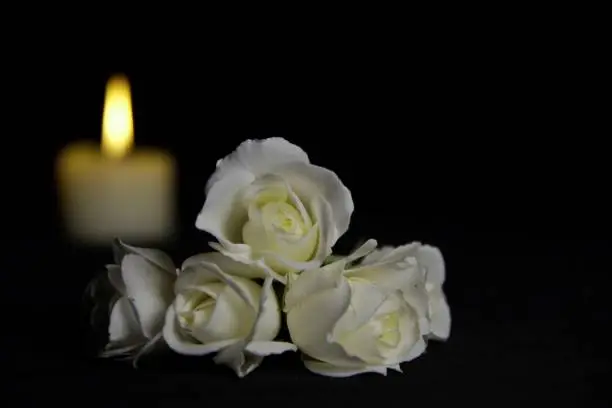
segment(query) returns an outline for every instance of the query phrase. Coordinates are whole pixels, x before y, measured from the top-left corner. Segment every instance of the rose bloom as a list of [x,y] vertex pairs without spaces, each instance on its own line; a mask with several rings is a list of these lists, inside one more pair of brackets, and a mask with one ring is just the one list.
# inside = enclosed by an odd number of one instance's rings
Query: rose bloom
[[[358,267],[354,268],[348,276],[362,276],[383,287],[395,284],[388,274],[380,273],[381,269],[385,270],[389,264],[397,267],[396,272],[400,274],[410,274],[413,278],[414,285],[400,287],[402,291],[413,294],[417,293],[426,300],[426,308],[425,312],[427,328],[427,337],[439,340],[445,340],[450,336],[451,320],[450,310],[443,289],[443,285],[445,281],[445,263],[442,254],[438,248],[428,245],[423,245],[418,241],[397,247],[385,247],[375,250],[362,259]],[[415,292],[416,287],[420,292]]]
[[166,311],[174,298],[173,293],[174,282],[176,278],[176,269],[170,257],[163,252],[155,249],[141,248],[128,245],[116,239],[114,243],[115,257],[115,264],[107,265],[108,275],[108,280],[115,292],[111,302],[110,319],[108,329],[109,341],[102,356],[107,357],[115,357],[120,356],[135,357],[134,362],[160,340]]
[[173,350],[181,354],[202,356],[215,353],[215,363],[227,365],[240,377],[244,377],[260,365],[264,357],[271,354],[277,354],[297,349],[293,344],[274,340],[280,330],[281,320],[279,304],[272,287],[273,277],[267,276],[262,284],[252,279],[266,277],[266,272],[255,267],[234,261],[220,253],[204,253],[185,260],[175,286],[176,299],[167,311],[163,335],[166,342]]
[[210,244],[218,251],[239,262],[258,265],[280,281],[285,281],[285,273],[317,268],[331,252],[331,248],[347,230],[354,207],[351,194],[334,172],[310,163],[308,156],[301,148],[281,138],[271,138],[263,140],[248,140],[239,145],[235,152],[218,162],[216,170],[207,183],[205,203],[196,221],[196,227],[213,235],[219,242]]
[[[421,245],[412,244],[389,251],[375,251],[376,241],[370,240],[352,254],[317,269],[305,271],[298,275],[290,275],[285,297],[284,309],[287,314],[287,323],[292,340],[307,357],[305,364],[308,369],[319,374],[337,377],[349,376],[367,372],[386,374],[388,369],[400,370],[400,364],[411,360],[422,354],[426,348],[426,341],[431,329],[431,304],[437,304],[438,300],[430,301],[430,293],[427,288],[427,268],[419,262]],[[438,334],[448,334],[441,329]]]

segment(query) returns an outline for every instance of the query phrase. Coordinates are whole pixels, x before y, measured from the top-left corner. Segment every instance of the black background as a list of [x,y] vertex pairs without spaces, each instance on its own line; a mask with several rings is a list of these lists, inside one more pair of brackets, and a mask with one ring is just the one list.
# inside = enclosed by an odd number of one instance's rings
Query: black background
[[[17,401],[93,401],[110,406],[169,403],[200,397],[204,403],[260,403],[303,403],[340,398],[342,405],[364,400],[428,404],[482,402],[492,405],[534,401],[576,406],[604,400],[597,387],[609,367],[606,355],[597,346],[606,332],[607,303],[598,291],[604,284],[609,254],[610,206],[605,143],[591,120],[598,113],[583,92],[588,78],[573,78],[563,54],[553,55],[549,46],[518,51],[493,43],[473,51],[459,44],[408,60],[404,52],[340,47],[328,53],[285,54],[282,48],[270,53],[262,46],[211,54],[210,49],[193,50],[189,58],[160,55],[145,60],[111,52],[66,63],[62,58],[43,57],[28,64],[7,86],[19,88],[11,103],[18,114],[5,119],[17,125],[4,131],[4,226],[9,248],[5,255],[3,285],[5,357]],[[297,354],[272,357],[246,379],[236,380],[230,371],[199,359],[163,358],[144,362],[138,371],[123,363],[93,359],[95,345],[86,323],[80,295],[88,281],[111,258],[107,248],[93,252],[65,243],[62,237],[56,201],[53,168],[56,153],[71,140],[99,140],[105,81],[114,72],[126,72],[132,83],[136,144],[157,146],[171,151],[179,165],[180,230],[176,241],[165,248],[177,262],[205,248],[210,237],[194,228],[195,219],[204,201],[204,186],[218,159],[230,153],[243,139],[282,136],[304,148],[314,163],[334,170],[351,190],[356,207],[349,232],[338,242],[337,251],[346,252],[363,238],[375,238],[382,244],[397,245],[416,240],[440,247],[447,261],[446,291],[454,319],[449,342],[430,345],[426,354],[404,367],[405,374],[365,375],[342,380],[314,376],[301,367]]]

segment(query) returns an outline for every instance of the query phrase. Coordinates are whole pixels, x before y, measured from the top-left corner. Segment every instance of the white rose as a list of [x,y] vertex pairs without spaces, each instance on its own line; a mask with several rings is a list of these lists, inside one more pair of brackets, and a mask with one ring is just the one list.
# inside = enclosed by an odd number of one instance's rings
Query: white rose
[[284,308],[287,313],[287,323],[292,340],[309,359],[305,360],[305,367],[316,373],[329,376],[342,377],[367,372],[386,374],[388,368],[400,371],[399,364],[416,358],[426,349],[422,313],[426,307],[423,296],[412,296],[402,293],[399,288],[408,286],[413,277],[408,273],[396,274],[394,264],[379,269],[377,273],[393,275],[393,284],[388,287],[378,285],[357,274],[349,265],[355,260],[361,258],[376,247],[376,241],[370,240],[351,255],[318,269],[304,271],[299,275],[291,274],[286,291]]
[[117,240],[114,244],[116,264],[107,265],[108,279],[118,294],[111,308],[109,327],[109,342],[102,356],[109,357],[124,355],[131,356],[135,354],[136,360],[160,339],[166,310],[173,300],[173,287],[176,276],[176,270],[172,261],[164,252],[154,249],[140,248],[127,245]]
[[[397,248],[385,247],[374,251],[362,259],[358,267],[354,267],[349,276],[362,277],[371,281],[385,288],[397,288],[397,282],[402,281],[402,277],[396,278],[388,273],[391,267],[397,274],[406,274],[412,277],[407,285],[402,286],[401,290],[408,296],[426,298],[426,308],[420,315],[426,317],[427,337],[440,340],[445,340],[450,336],[451,320],[451,314],[443,289],[443,284],[445,280],[445,265],[443,257],[439,249],[435,247],[414,242]],[[422,299],[419,304],[423,305]]]
[[251,279],[264,276],[265,272],[254,267],[237,262],[219,253],[207,253],[194,256],[185,261],[175,285],[176,298],[172,306],[168,307],[163,334],[167,344],[178,353],[188,355],[205,355],[217,352],[214,361],[219,364],[225,364],[234,370],[239,377],[243,377],[255,369],[262,361],[264,356],[297,349],[293,344],[273,341],[279,332],[281,320],[278,301],[272,287],[273,278],[268,276],[262,286]]
[[235,152],[217,162],[216,170],[207,183],[205,203],[196,221],[196,227],[210,233],[219,241],[219,245],[212,243],[213,248],[240,262],[259,265],[281,281],[285,280],[284,274],[320,266],[339,237],[347,231],[354,206],[350,192],[342,183],[334,172],[310,163],[307,154],[300,148],[281,138],[270,138],[263,140],[248,140],[239,145]]

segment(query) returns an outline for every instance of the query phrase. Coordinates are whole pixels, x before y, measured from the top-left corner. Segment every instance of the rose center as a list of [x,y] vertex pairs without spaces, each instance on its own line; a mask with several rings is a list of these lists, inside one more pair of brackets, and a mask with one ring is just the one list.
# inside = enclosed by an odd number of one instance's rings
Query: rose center
[[377,318],[377,322],[379,326],[380,333],[378,336],[378,340],[385,345],[393,348],[397,346],[400,342],[399,319],[399,312],[392,312]]
[[183,328],[188,328],[194,325],[199,325],[208,321],[213,312],[215,304],[215,299],[207,294],[201,292],[197,292],[187,300],[184,306],[183,311],[178,314],[179,322]]
[[303,236],[307,231],[300,213],[293,206],[286,202],[271,202],[264,205],[262,212],[264,223],[272,227],[275,231],[296,236]]

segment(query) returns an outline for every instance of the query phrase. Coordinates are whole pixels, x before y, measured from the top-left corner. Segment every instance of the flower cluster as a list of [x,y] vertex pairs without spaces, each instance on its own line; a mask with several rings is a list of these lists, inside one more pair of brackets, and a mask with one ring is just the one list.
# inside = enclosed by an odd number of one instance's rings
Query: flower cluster
[[[137,358],[162,341],[177,353],[196,356],[213,355],[215,363],[227,365],[242,378],[260,365],[265,356],[300,350],[306,369],[322,375],[341,377],[367,372],[386,374],[388,369],[400,371],[400,365],[424,353],[428,339],[446,340],[450,331],[450,312],[442,288],[445,278],[444,260],[438,248],[415,242],[397,247],[378,247],[372,238],[347,256],[332,255],[332,249],[339,238],[347,231],[354,208],[351,193],[334,172],[310,163],[308,156],[302,149],[281,138],[244,141],[232,154],[217,162],[216,169],[206,185],[206,199],[195,225],[218,240],[210,245],[213,251],[191,256],[177,269],[169,256],[157,249],[137,248],[116,240],[115,264],[108,266],[108,278],[116,293],[110,306],[109,340],[103,355]],[[276,340],[284,320],[291,341]],[[273,287],[281,288],[282,295],[278,297]]]

